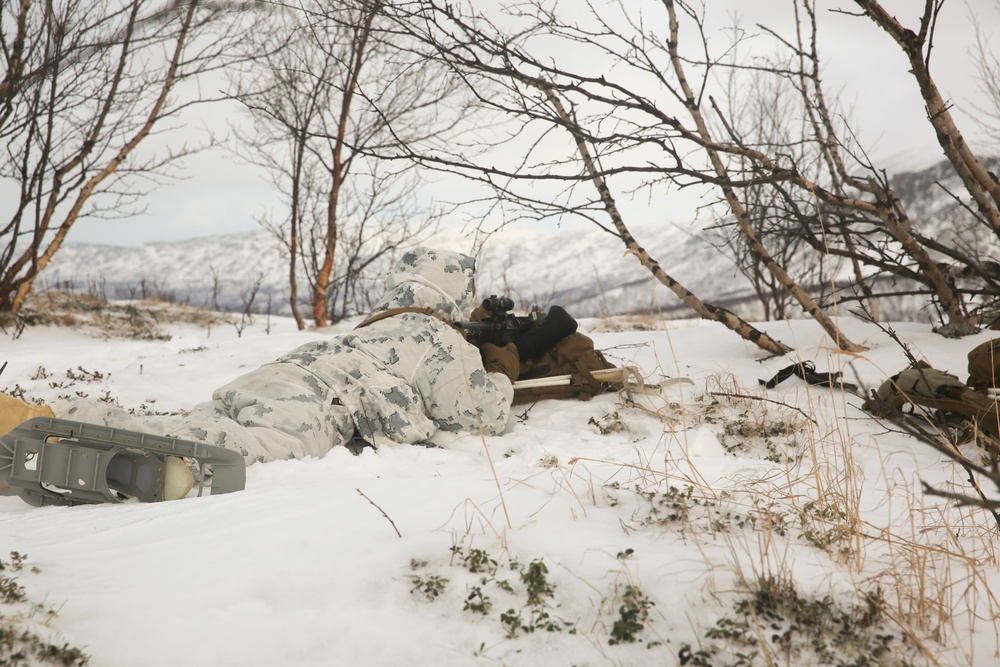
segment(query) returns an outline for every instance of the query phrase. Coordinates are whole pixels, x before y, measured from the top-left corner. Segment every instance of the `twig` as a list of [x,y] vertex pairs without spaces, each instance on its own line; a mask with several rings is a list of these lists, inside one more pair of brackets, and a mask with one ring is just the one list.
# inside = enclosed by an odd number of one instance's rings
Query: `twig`
[[528,420],[530,411],[537,403],[537,401],[532,403],[520,414],[515,416],[519,423],[524,423]]
[[981,508],[995,513],[997,505],[997,501],[986,498],[976,498],[963,494],[950,492],[938,489],[932,486],[925,481],[921,481],[924,493],[927,495],[945,498],[954,501],[955,507],[964,507],[969,506]]
[[725,392],[709,392],[709,395],[714,396],[749,399],[772,403],[797,411],[815,425],[818,425],[816,421],[800,408],[788,404],[777,400],[739,393]]
[[394,522],[381,507],[372,500],[358,488],[355,490],[372,505],[379,510],[382,515],[387,519],[392,526],[396,533],[399,538],[403,538],[395,523]]

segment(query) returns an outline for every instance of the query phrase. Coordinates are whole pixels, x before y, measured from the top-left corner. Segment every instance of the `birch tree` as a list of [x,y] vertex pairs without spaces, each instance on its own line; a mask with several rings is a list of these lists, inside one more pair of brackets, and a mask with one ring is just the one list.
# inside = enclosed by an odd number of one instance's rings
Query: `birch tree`
[[421,179],[411,164],[381,162],[375,153],[416,140],[427,141],[447,130],[452,122],[443,107],[454,102],[455,85],[449,78],[435,76],[431,65],[411,58],[398,46],[402,35],[387,30],[384,0],[352,0],[334,5],[323,2],[304,2],[293,8],[276,4],[246,53],[252,62],[238,75],[234,95],[245,104],[253,119],[253,131],[242,133],[243,153],[269,168],[273,182],[286,199],[288,209],[267,224],[288,252],[292,307],[300,328],[306,324],[298,309],[297,282],[300,269],[310,286],[309,311],[317,327],[366,307],[365,268],[393,254],[400,247],[420,242],[435,226],[441,211],[419,191]]
[[[166,121],[200,99],[189,90],[179,93],[181,85],[220,66],[227,47],[237,36],[242,11],[224,5],[206,6],[197,0],[174,3],[145,0],[65,0],[58,2],[25,0],[3,3],[0,13],[0,57],[4,66],[0,83],[0,141],[6,148],[0,155],[0,182],[7,193],[0,214],[0,312],[16,318],[39,275],[58,252],[73,226],[84,219],[128,215],[139,211],[143,193],[158,182],[178,160],[198,148],[181,143],[151,151],[140,150]],[[226,21],[226,32],[208,38],[213,28]]]
[[[505,121],[509,135],[477,150],[443,150],[430,147],[406,155],[429,167],[461,173],[493,188],[497,201],[515,205],[535,220],[577,217],[605,225],[662,281],[680,296],[682,278],[662,272],[662,263],[647,260],[618,202],[643,196],[648,201],[669,202],[671,194],[694,187],[716,202],[717,222],[730,225],[747,260],[781,297],[782,314],[793,316],[797,308],[817,321],[841,350],[854,353],[864,348],[844,335],[838,324],[841,300],[860,300],[875,314],[880,296],[872,287],[879,280],[906,281],[939,312],[944,329],[960,334],[970,332],[969,317],[997,283],[990,263],[923,231],[924,221],[914,220],[893,187],[891,175],[870,160],[843,111],[824,88],[819,44],[823,23],[814,0],[796,0],[786,3],[794,26],[788,35],[759,25],[755,38],[768,44],[740,58],[735,43],[707,35],[703,6],[684,0],[651,0],[639,2],[520,2],[488,15],[470,4],[417,0],[393,5],[393,17],[423,43],[423,55],[448,65],[476,98],[480,112]],[[929,0],[914,9],[916,26],[911,31],[873,0],[842,0],[836,10],[873,22],[905,52],[927,108],[907,111],[926,114],[966,192],[963,199],[985,227],[995,231],[995,181],[965,141],[934,84],[929,65],[942,0]],[[772,93],[778,85],[787,89],[787,111],[765,127],[744,121],[745,107],[734,100]],[[733,329],[758,344],[765,340],[740,324]],[[813,256],[812,262],[786,250],[788,242]],[[700,316],[715,319],[716,310],[695,308]],[[782,350],[766,341],[763,349]]]

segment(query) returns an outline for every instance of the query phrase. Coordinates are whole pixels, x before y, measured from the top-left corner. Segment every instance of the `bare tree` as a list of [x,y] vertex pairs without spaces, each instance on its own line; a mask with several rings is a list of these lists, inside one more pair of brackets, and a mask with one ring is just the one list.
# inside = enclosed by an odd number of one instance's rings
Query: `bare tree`
[[[717,193],[749,273],[784,315],[794,303],[816,320],[845,352],[863,349],[843,335],[829,311],[841,298],[865,299],[870,312],[877,312],[875,282],[882,276],[914,284],[913,292],[934,303],[952,332],[969,333],[967,320],[975,301],[997,284],[990,262],[922,231],[894,189],[889,174],[874,165],[823,88],[817,40],[820,25],[814,0],[796,0],[788,5],[796,20],[791,36],[760,28],[776,54],[769,58],[730,59],[730,45],[715,53],[698,7],[684,0],[652,0],[640,3],[517,3],[490,17],[463,4],[416,0],[392,6],[398,24],[424,41],[426,56],[447,63],[475,96],[482,112],[509,119],[510,135],[490,146],[461,149],[426,147],[407,155],[435,168],[462,173],[494,188],[496,200],[520,205],[520,214],[538,220],[572,215],[600,223],[598,211],[611,216],[616,235],[642,260],[622,215],[613,216],[609,202],[638,193],[660,201],[680,187]],[[989,230],[994,230],[996,183],[965,142],[935,88],[928,65],[941,0],[926,1],[916,31],[908,31],[871,0],[855,0],[859,11],[888,32],[906,52],[942,147],[969,198],[967,207]],[[743,123],[747,103],[737,104],[734,94],[755,104],[762,123]],[[595,184],[599,194],[588,196],[580,185]],[[780,92],[784,109],[768,108]],[[676,291],[677,280],[660,280]],[[558,139],[567,131],[572,142]]]
[[546,89],[546,94],[565,125],[575,137],[579,154],[599,193],[603,204],[612,222],[629,251],[638,257],[645,267],[663,284],[672,290],[683,302],[689,306],[703,318],[720,322],[743,337],[769,352],[780,355],[790,352],[791,348],[769,336],[728,310],[704,303],[682,285],[663,270],[634,239],[626,226],[608,187],[588,149],[586,139],[577,129],[572,117],[561,101],[551,89]]
[[[773,71],[793,72],[796,64],[785,54],[779,53],[762,61],[762,69],[745,62],[746,56],[740,48],[744,33],[738,24],[731,29],[736,38],[730,49],[724,81],[724,96],[716,99],[727,122],[712,123],[713,132],[733,135],[740,144],[774,148],[792,156],[799,168],[814,177],[821,168],[821,151],[816,142],[799,141],[806,119],[802,109],[802,97],[797,78],[773,76]],[[814,204],[768,183],[750,184],[742,190],[741,199],[756,238],[766,239],[769,254],[821,303],[830,291],[826,285],[828,278],[839,267],[830,265],[831,256],[813,251],[811,229],[815,226],[809,219],[815,208]],[[735,260],[737,268],[746,278],[758,300],[765,320],[784,319],[794,314],[794,300],[779,280],[760,261],[747,237],[733,219],[725,218],[714,229],[720,239],[715,245]],[[752,164],[740,156],[733,156],[740,172],[752,169]]]
[[915,30],[906,27],[875,0],[854,0],[865,16],[885,31],[899,46],[907,58],[912,75],[924,101],[928,120],[934,128],[943,152],[974,202],[983,222],[1000,238],[1000,181],[985,168],[958,128],[951,113],[951,105],[942,96],[931,74],[931,60],[938,17],[945,4],[945,0],[926,0]]
[[[820,157],[819,170],[809,174],[800,169],[806,183],[819,184],[812,190],[796,179],[771,184],[789,201],[795,201],[795,189],[819,204],[813,207],[799,206],[783,219],[797,225],[805,242],[819,253],[851,262],[855,281],[851,287],[859,292],[870,312],[877,313],[876,296],[871,286],[883,276],[924,287],[926,295],[939,307],[951,333],[960,335],[976,331],[967,322],[971,306],[998,287],[992,265],[970,246],[963,247],[962,234],[946,233],[936,238],[920,231],[922,221],[913,220],[890,178],[866,159],[862,150],[851,141],[852,133],[845,123],[837,123],[820,81],[820,64],[817,46],[817,20],[815,3],[803,1],[794,3],[799,31],[791,42],[771,33],[798,58],[798,66],[770,65],[766,71],[795,81],[802,99],[802,116],[808,121],[801,141],[817,147]],[[976,165],[970,172],[983,171],[983,165],[972,153],[941,103],[929,71],[929,58],[933,42],[935,21],[945,2],[939,0],[925,3],[918,40],[927,50],[921,67],[912,70],[927,104],[926,111],[947,157],[949,150],[945,145],[955,141],[964,145],[955,155]],[[970,215],[966,227],[979,223],[993,231],[989,212],[951,157],[950,174],[959,178],[980,214]],[[877,3],[856,2],[874,17],[887,18]],[[823,224],[810,223],[807,208],[815,209],[814,219]],[[784,142],[787,147],[799,145],[799,140]]]
[[[706,119],[702,105],[705,81],[701,82],[701,89],[697,94],[688,77],[686,64],[679,47],[679,24],[676,6],[680,6],[701,30],[700,17],[685,4],[664,0],[669,19],[669,37],[667,41],[667,50],[682,102],[694,123],[694,129],[685,128],[706,152],[717,180],[716,182],[746,241],[754,258],[765,266],[783,288],[788,291],[837,343],[841,349],[852,353],[865,349],[845,338],[828,315],[769,252],[749,219],[737,182],[742,176],[734,177],[724,158],[733,155],[751,162],[755,168],[759,166],[771,167],[771,172],[780,168],[771,156],[738,144],[722,144],[716,141]],[[710,98],[712,109],[718,113],[719,109]]]
[[316,64],[305,58],[311,45],[296,12],[271,10],[269,21],[262,24],[268,29],[251,33],[248,50],[252,56],[243,70],[236,74],[236,97],[250,109],[251,128],[245,131],[239,123],[235,127],[242,153],[255,163],[266,168],[275,182],[281,184],[287,204],[287,212],[282,223],[273,223],[265,216],[260,221],[283,245],[289,259],[290,309],[299,329],[306,328],[299,306],[298,281],[302,239],[301,230],[322,194],[317,188],[316,167],[309,143],[321,129],[321,119],[331,105],[333,89],[326,84],[333,62],[325,58]]
[[[456,86],[448,78],[435,76],[424,63],[410,58],[397,45],[402,36],[386,32],[383,0],[353,0],[333,6],[322,2],[307,2],[294,9],[274,7],[273,18],[252,42],[253,64],[240,74],[234,95],[246,105],[254,119],[254,136],[243,135],[249,158],[270,168],[274,182],[287,198],[288,210],[282,221],[267,224],[289,251],[289,275],[293,302],[297,301],[298,267],[302,268],[312,292],[312,316],[316,326],[324,326],[365,301],[364,274],[367,267],[393,253],[399,246],[420,241],[435,225],[439,213],[418,193],[418,178],[411,164],[382,164],[372,153],[388,146],[432,138],[452,123],[439,114],[443,102],[452,98]],[[306,323],[292,303],[300,329]]]
[[0,38],[5,68],[0,88],[0,143],[7,147],[0,156],[0,180],[14,195],[4,204],[0,221],[0,309],[16,318],[38,275],[58,252],[71,228],[81,219],[128,214],[134,210],[149,182],[167,173],[168,166],[197,148],[183,145],[142,153],[138,150],[165,122],[198,99],[188,91],[181,92],[181,84],[218,66],[228,40],[219,35],[205,40],[213,26],[229,16],[227,37],[235,39],[240,11],[226,6],[204,6],[197,0],[169,3],[146,0],[69,0],[59,3],[23,0],[17,3],[4,3],[0,14]]

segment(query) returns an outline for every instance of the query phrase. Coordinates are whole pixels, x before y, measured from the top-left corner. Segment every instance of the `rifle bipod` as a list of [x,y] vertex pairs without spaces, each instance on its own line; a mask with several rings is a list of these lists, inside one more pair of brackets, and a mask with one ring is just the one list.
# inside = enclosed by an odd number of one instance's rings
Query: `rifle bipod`
[[207,486],[213,495],[245,489],[246,472],[243,457],[237,452],[201,443],[61,419],[39,417],[27,421],[0,438],[0,485],[5,483],[26,502],[34,506],[87,504],[108,502],[117,503],[132,499],[142,502],[162,501],[166,457],[177,457],[197,463],[196,483],[199,497]]

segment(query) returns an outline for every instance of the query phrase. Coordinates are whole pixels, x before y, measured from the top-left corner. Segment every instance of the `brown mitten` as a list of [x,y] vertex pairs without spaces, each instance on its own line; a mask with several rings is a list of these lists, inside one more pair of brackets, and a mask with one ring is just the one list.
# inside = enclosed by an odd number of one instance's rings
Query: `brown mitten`
[[470,321],[475,322],[480,322],[489,317],[490,317],[490,313],[483,308],[481,304],[475,308],[474,308],[470,316]]
[[512,383],[517,380],[520,373],[520,362],[517,348],[512,342],[503,347],[490,343],[485,343],[480,347],[485,369],[489,372],[502,373],[508,377]]

